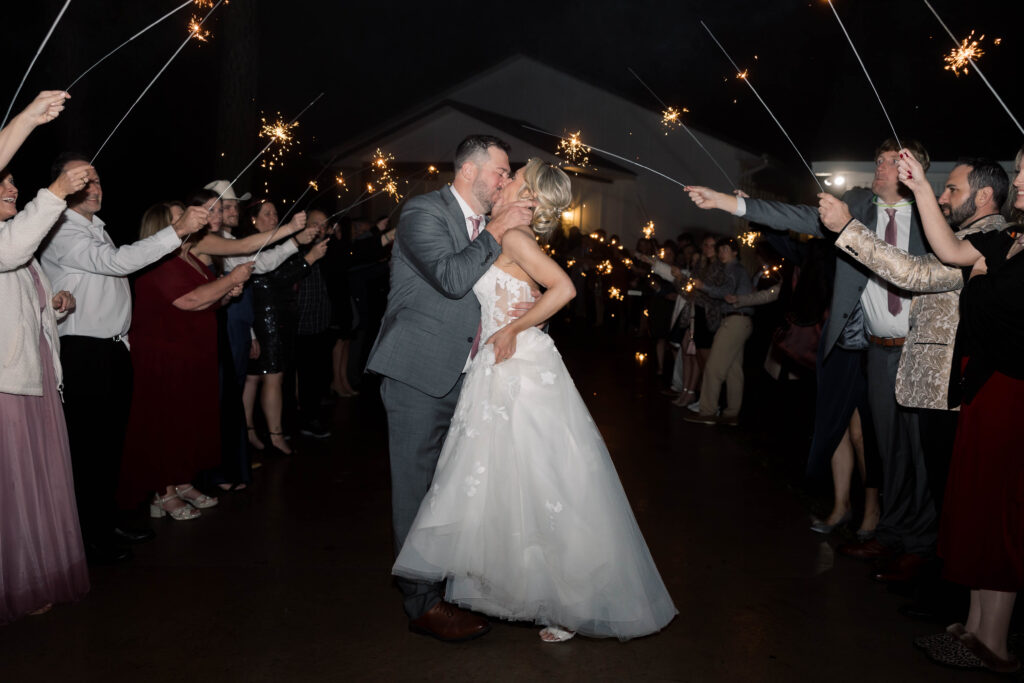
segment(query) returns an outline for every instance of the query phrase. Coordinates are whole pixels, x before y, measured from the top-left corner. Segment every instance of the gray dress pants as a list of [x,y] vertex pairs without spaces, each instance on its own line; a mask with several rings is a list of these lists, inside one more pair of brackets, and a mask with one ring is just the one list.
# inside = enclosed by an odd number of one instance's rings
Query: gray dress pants
[[[427,395],[402,382],[385,377],[381,381],[381,395],[388,418],[389,444],[392,494],[393,528],[396,553],[401,549],[422,502],[432,483],[436,465],[456,407],[464,376],[460,375],[458,382],[445,396],[438,398]],[[399,578],[395,581],[404,595],[404,608],[410,619],[417,619],[443,598],[443,583],[424,583]]]

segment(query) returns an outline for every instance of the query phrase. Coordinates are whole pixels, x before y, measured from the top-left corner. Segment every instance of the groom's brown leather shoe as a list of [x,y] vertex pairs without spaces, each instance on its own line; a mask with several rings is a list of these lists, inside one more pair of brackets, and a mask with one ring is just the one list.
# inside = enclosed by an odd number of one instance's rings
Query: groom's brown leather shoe
[[440,601],[420,617],[409,622],[409,628],[412,632],[431,636],[445,642],[457,642],[470,640],[486,634],[490,629],[490,625],[487,620],[468,611],[464,610],[444,601]]

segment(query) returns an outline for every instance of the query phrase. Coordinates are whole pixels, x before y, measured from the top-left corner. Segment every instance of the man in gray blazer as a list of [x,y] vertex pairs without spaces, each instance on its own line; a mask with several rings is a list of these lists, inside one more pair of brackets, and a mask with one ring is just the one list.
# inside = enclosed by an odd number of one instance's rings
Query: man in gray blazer
[[[459,143],[454,160],[455,177],[450,187],[410,199],[404,206],[396,232],[391,261],[390,290],[380,332],[370,353],[367,370],[382,376],[381,395],[388,417],[394,539],[396,550],[401,548],[428,488],[456,405],[470,357],[483,340],[479,340],[480,308],[471,288],[501,253],[500,239],[508,228],[530,223],[533,202],[522,200],[495,206],[501,190],[510,178],[509,146],[493,136],[474,135]],[[467,640],[485,634],[490,627],[487,620],[442,601],[443,585],[398,579],[411,630],[447,641]]]
[[[854,557],[895,562],[875,575],[877,580],[904,580],[916,577],[933,553],[936,540],[936,512],[930,491],[916,412],[896,403],[895,384],[903,344],[909,331],[910,294],[894,288],[844,253],[837,261],[830,315],[824,335],[825,356],[835,347],[860,348],[867,344],[868,401],[882,465],[883,512],[873,540],[839,546],[840,553]],[[853,188],[842,197],[853,216],[887,242],[916,256],[927,252],[918,214],[908,191],[898,180],[899,143],[894,139],[885,140],[875,154],[876,171],[871,189]],[[822,237],[825,233],[816,207],[737,197],[701,187],[689,187],[690,197],[699,208],[723,210],[768,226]],[[918,142],[905,141],[926,170],[929,164],[928,154]]]

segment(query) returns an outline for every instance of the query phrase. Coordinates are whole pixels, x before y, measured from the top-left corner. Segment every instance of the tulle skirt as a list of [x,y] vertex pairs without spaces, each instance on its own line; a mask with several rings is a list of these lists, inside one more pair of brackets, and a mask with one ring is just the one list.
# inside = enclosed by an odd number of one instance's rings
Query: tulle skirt
[[515,356],[494,366],[492,346],[484,346],[469,370],[432,484],[392,571],[402,577],[430,581],[447,579],[446,600],[500,618],[561,626],[589,636],[627,639],[654,633],[670,622],[677,613],[639,529],[603,441],[550,338],[534,328],[519,334]]

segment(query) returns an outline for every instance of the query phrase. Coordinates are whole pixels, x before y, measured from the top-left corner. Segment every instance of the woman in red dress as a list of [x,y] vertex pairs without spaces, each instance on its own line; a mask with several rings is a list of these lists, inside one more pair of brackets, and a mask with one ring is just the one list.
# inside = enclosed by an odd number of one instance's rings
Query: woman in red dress
[[[201,471],[220,464],[219,399],[216,307],[229,296],[238,294],[251,272],[251,263],[240,266],[224,277],[216,278],[190,251],[191,244],[186,243],[176,252],[137,278],[130,340],[134,378],[132,404],[127,434],[121,486],[121,501],[133,506],[151,492],[156,491],[150,506],[151,516],[187,520],[199,516],[199,509],[215,506],[218,500],[200,493],[188,483]],[[167,207],[153,207],[142,225],[169,225],[170,214]],[[185,211],[202,213],[204,221],[221,216],[210,199],[205,206],[190,206]],[[167,216],[152,216],[163,208]]]
[[[1017,593],[1024,588],[1024,460],[1021,456],[1019,426],[1024,410],[1024,280],[1024,237],[1018,224],[1000,232],[978,233],[958,241],[942,215],[922,168],[904,150],[899,166],[900,180],[914,191],[928,241],[940,261],[965,267],[965,284],[960,297],[960,317],[950,387],[950,403],[961,407],[940,524],[939,549],[945,578],[971,588],[970,610],[965,624],[953,624],[946,630],[987,668],[1004,674],[1020,669],[1020,661],[1007,650],[1008,629]],[[1014,210],[1024,209],[1024,172],[1020,171],[1024,148],[1016,156],[1017,171],[1012,202]]]

